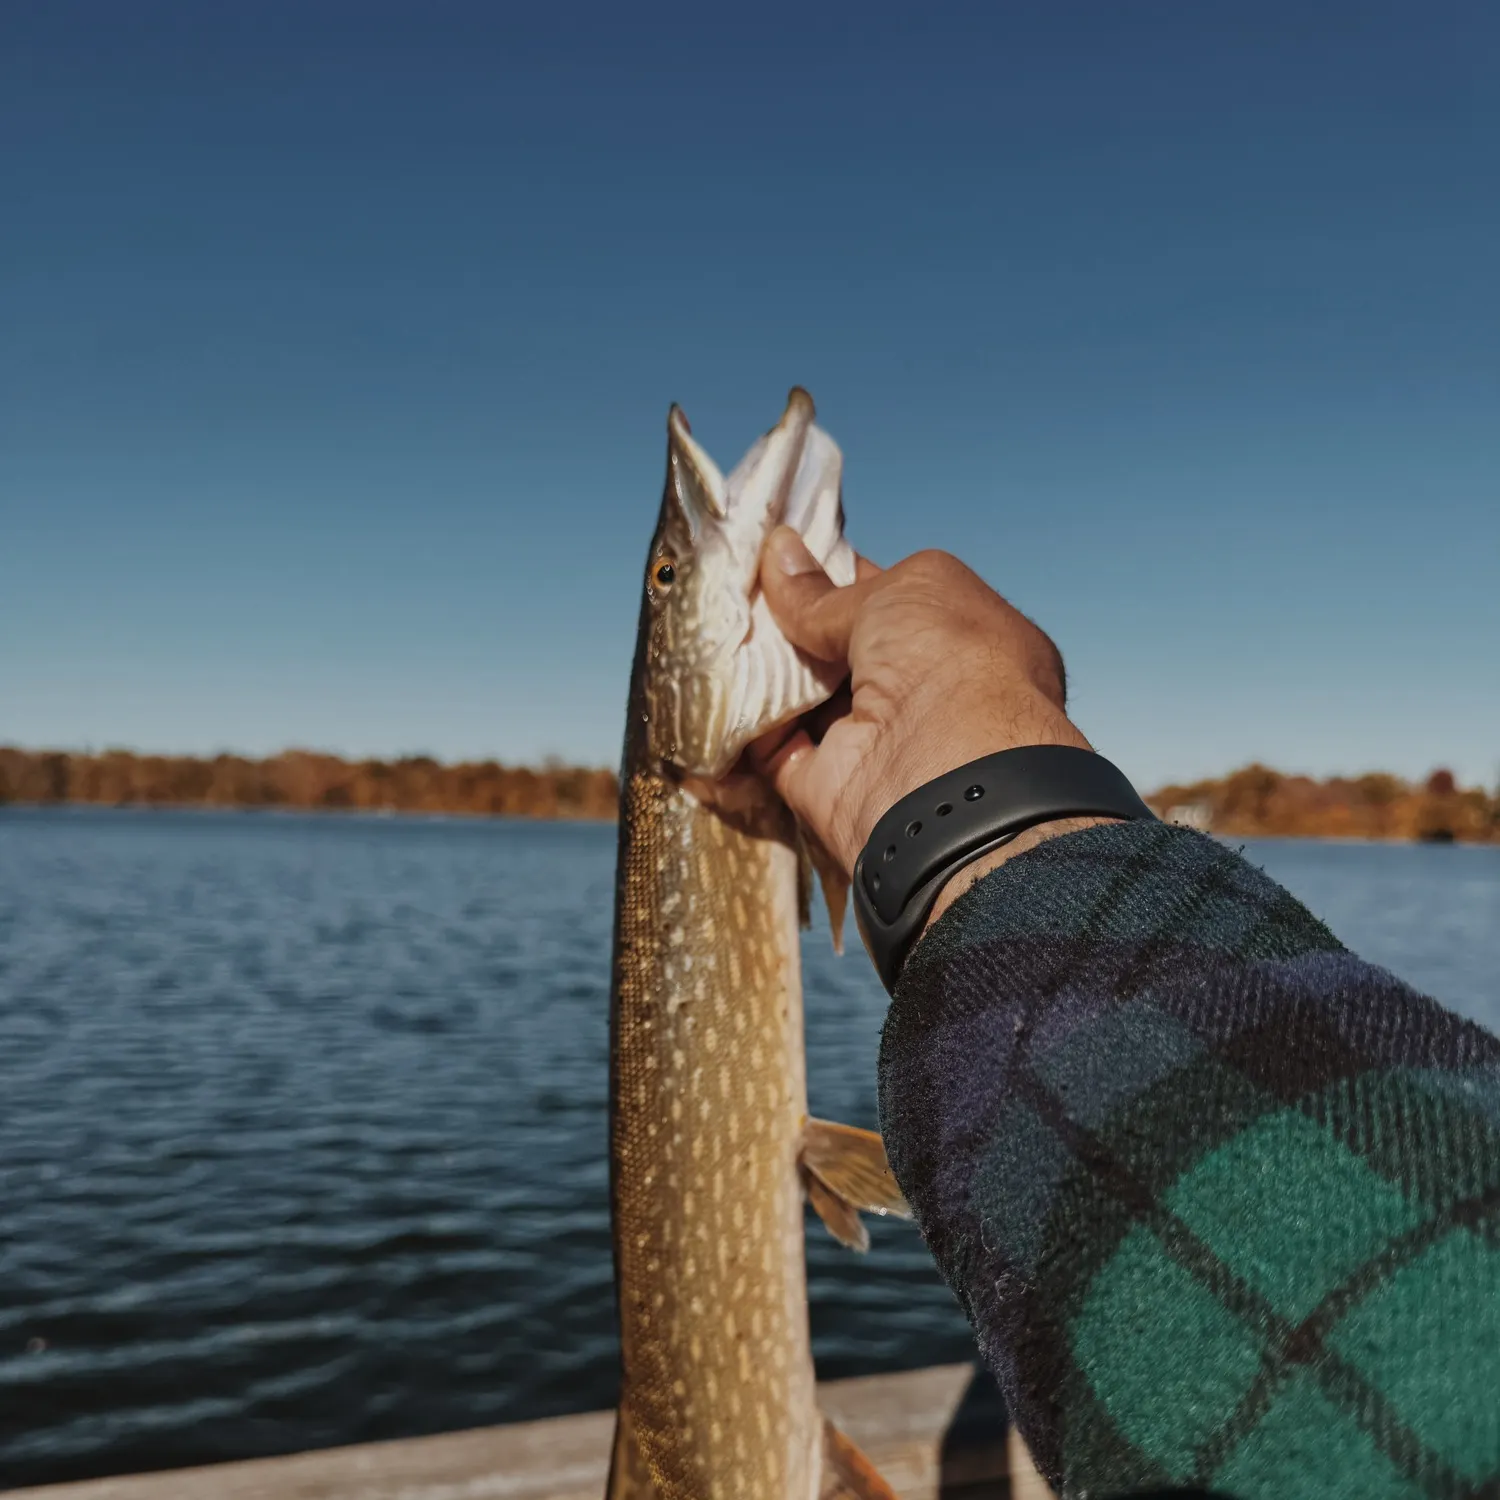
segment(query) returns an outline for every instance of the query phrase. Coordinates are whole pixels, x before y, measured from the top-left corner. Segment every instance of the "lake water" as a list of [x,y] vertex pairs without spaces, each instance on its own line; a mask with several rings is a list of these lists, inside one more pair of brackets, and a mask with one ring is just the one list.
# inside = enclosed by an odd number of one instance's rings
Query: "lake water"
[[[609,1405],[615,1378],[605,1152],[607,981],[614,829],[592,825],[10,808],[0,821],[0,1484],[35,1483],[449,1430]],[[1246,852],[1305,899],[1351,946],[1492,1027],[1500,1022],[1500,849],[1252,842]],[[968,1331],[911,1227],[882,1221],[863,1263],[809,1226],[814,1346],[823,1377],[969,1359]],[[820,1115],[873,1126],[875,1057],[885,998],[850,928],[851,954],[834,959],[824,929],[806,938],[810,1102]]]

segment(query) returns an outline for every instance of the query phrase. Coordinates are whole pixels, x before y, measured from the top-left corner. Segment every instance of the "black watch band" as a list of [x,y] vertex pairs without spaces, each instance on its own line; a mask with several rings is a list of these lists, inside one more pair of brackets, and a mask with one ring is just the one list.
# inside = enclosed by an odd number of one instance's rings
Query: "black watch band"
[[854,908],[859,932],[887,991],[893,994],[900,970],[942,887],[961,867],[1010,841],[1027,828],[1059,819],[1080,816],[1105,816],[1128,820],[1153,819],[1154,815],[1118,768],[1095,753],[1072,746],[1036,745],[999,752],[944,774],[899,800],[877,823],[856,864],[853,883]]

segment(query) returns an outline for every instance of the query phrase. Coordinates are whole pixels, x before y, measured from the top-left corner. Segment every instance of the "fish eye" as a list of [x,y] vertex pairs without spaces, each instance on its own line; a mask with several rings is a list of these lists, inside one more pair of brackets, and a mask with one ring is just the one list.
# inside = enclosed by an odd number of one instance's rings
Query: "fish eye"
[[676,576],[675,564],[669,559],[662,559],[655,566],[652,574],[653,580],[657,587],[664,590],[669,588],[674,583]]

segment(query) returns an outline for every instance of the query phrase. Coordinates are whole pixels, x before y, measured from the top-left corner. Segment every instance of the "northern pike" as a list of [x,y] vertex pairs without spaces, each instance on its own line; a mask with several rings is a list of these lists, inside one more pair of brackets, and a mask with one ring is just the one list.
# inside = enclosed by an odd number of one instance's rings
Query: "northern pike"
[[611,1208],[623,1376],[609,1489],[610,1500],[816,1500],[837,1495],[891,1500],[891,1491],[869,1463],[817,1410],[808,1323],[803,1202],[807,1200],[840,1241],[862,1250],[869,1242],[858,1211],[907,1213],[878,1134],[808,1118],[798,929],[808,922],[811,864],[818,865],[838,945],[848,884],[762,780],[735,768],[750,740],[827,700],[843,673],[800,656],[781,634],[756,586],[762,543],[776,523],[793,525],[836,583],[853,582],[856,559],[843,535],[840,450],[815,424],[811,397],[793,389],[782,418],[726,480],[696,441],[677,406],[669,413],[666,487],[647,562],[629,699],[621,782],[611,1013]]

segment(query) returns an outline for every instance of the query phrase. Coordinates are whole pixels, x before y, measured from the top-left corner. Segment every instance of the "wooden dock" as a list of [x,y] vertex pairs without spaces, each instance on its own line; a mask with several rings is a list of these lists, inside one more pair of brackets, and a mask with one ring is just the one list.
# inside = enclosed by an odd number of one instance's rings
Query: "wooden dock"
[[[274,1458],[9,1491],[9,1500],[602,1500],[614,1414],[594,1413]],[[1049,1495],[1007,1425],[993,1381],[968,1364],[823,1383],[818,1390],[824,1410],[878,1467],[902,1500],[1045,1500]]]

